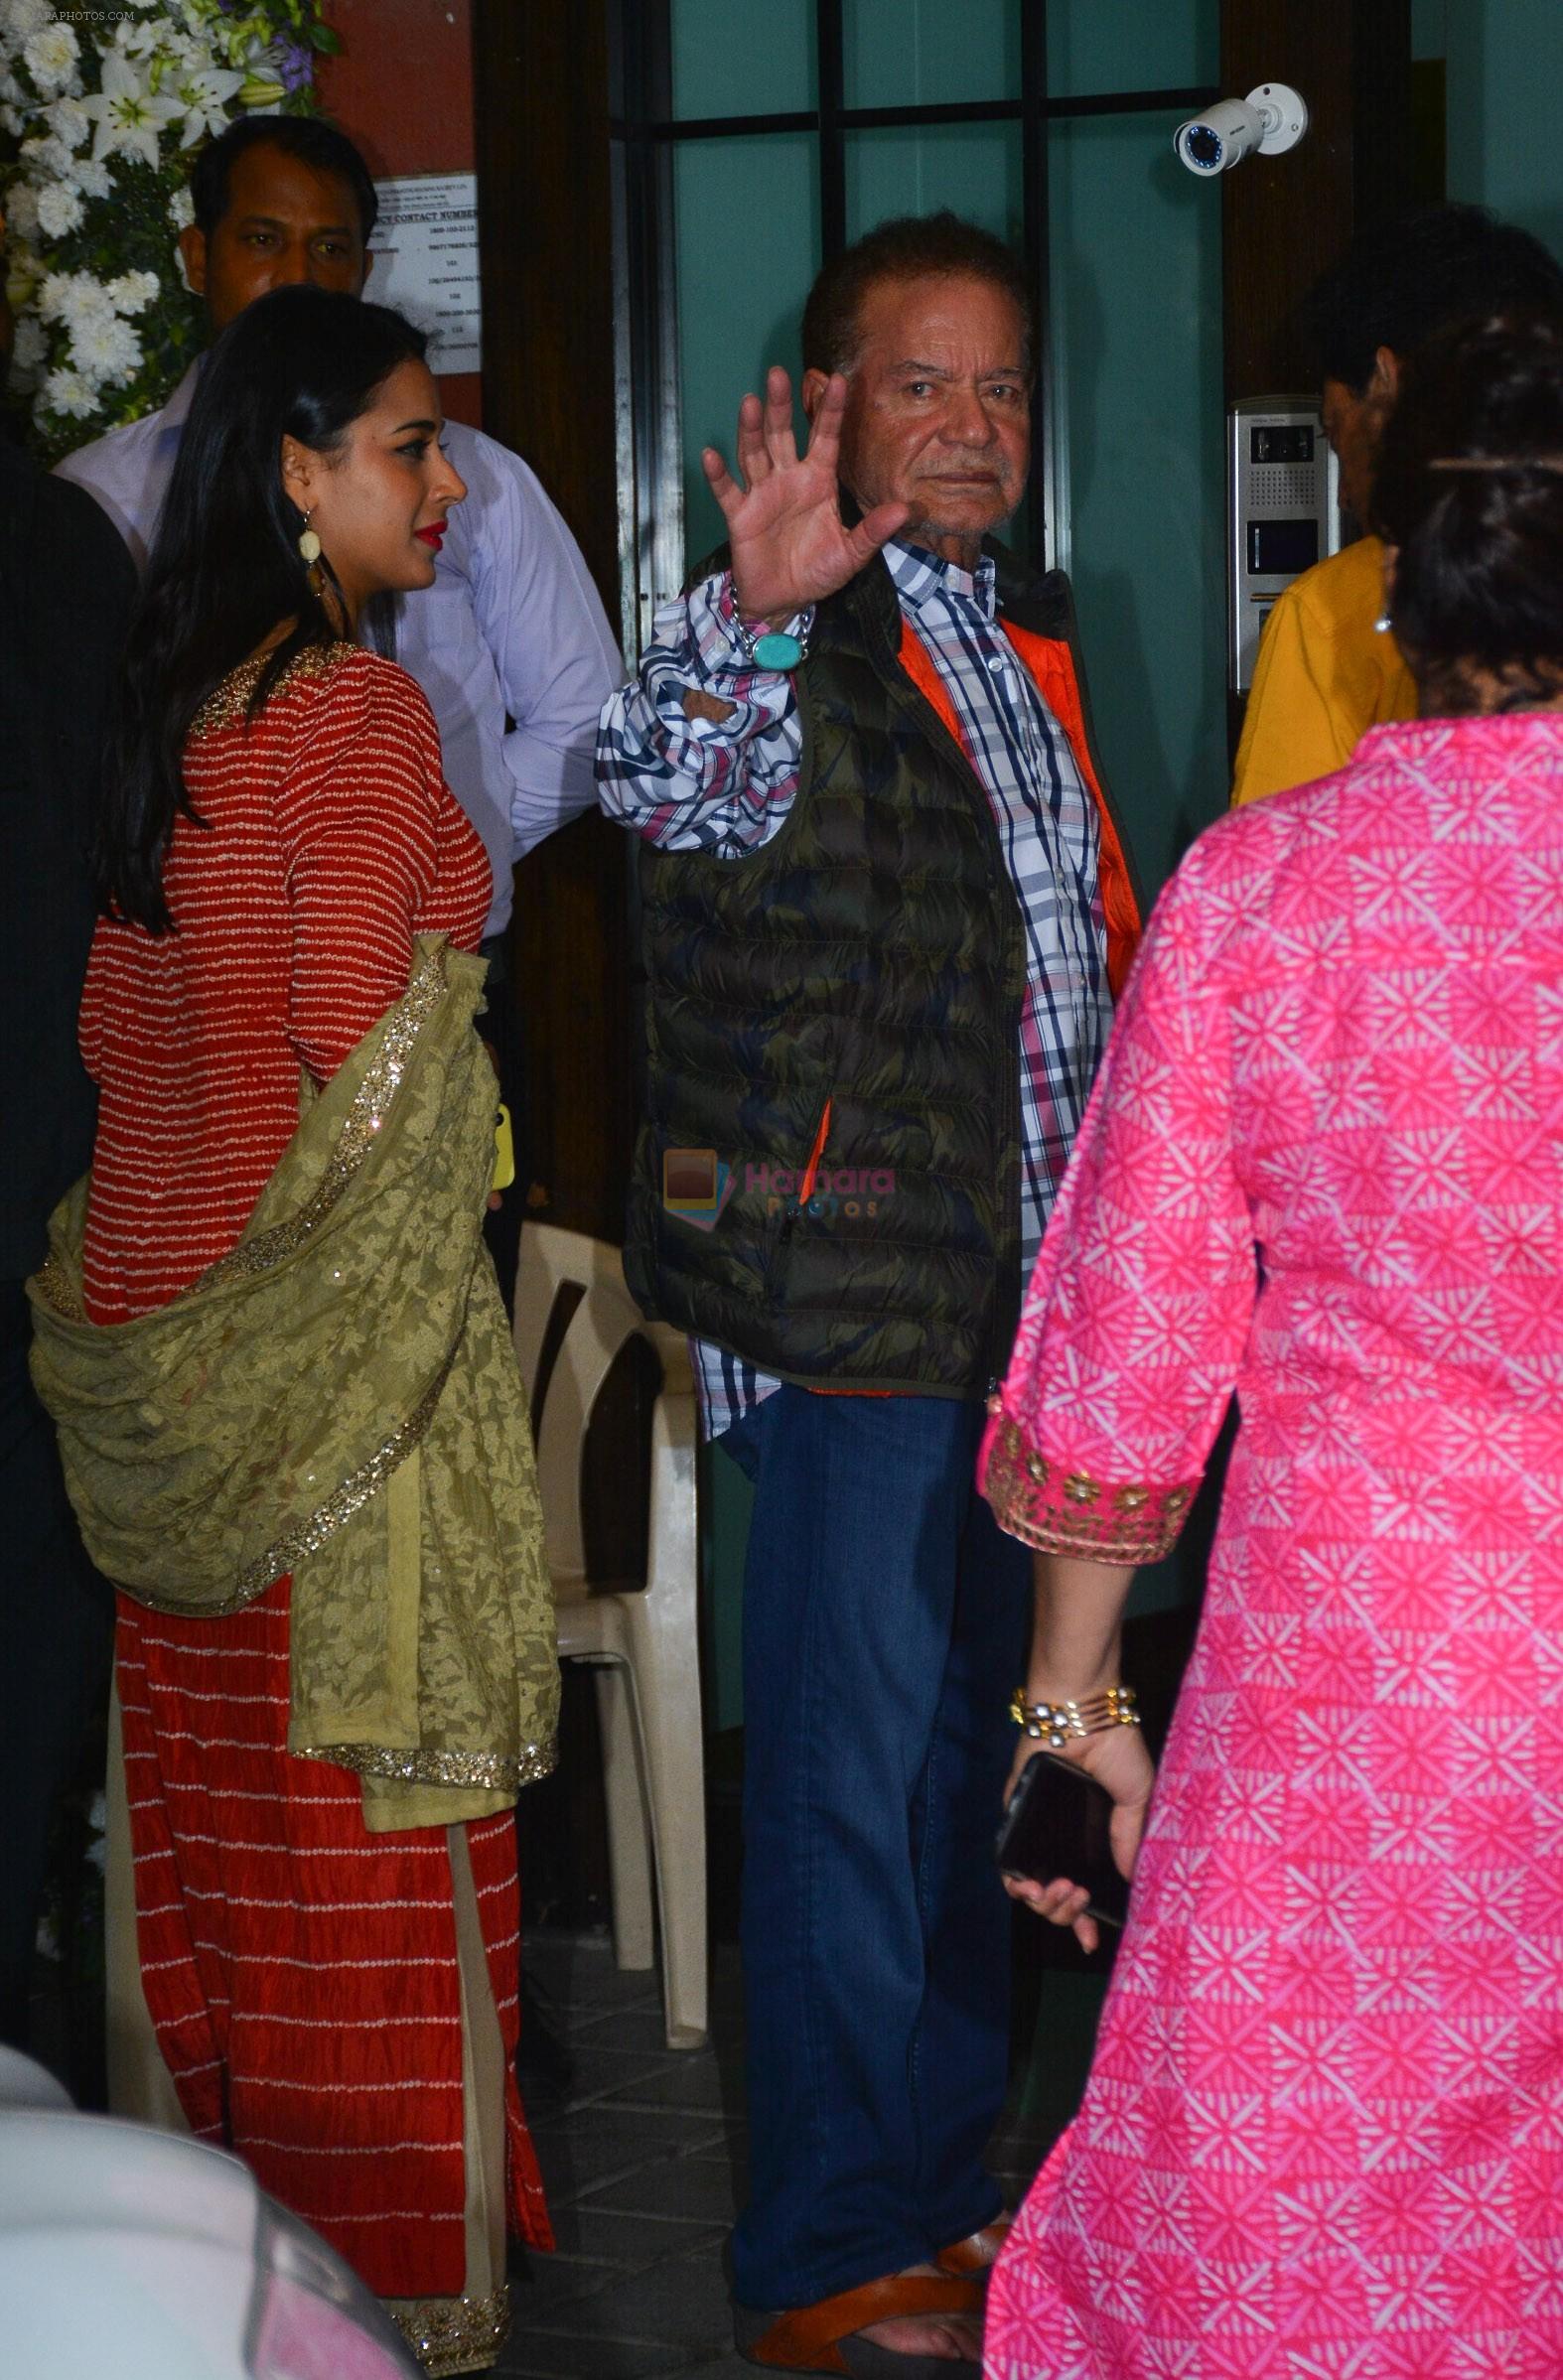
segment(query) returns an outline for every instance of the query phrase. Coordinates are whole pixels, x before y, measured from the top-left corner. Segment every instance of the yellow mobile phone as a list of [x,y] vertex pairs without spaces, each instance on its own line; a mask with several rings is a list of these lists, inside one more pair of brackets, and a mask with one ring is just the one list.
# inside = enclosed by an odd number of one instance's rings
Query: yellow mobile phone
[[512,1186],[516,1177],[510,1116],[506,1106],[501,1102],[497,1107],[495,1136],[496,1148],[496,1161],[491,1187],[494,1191],[501,1191]]

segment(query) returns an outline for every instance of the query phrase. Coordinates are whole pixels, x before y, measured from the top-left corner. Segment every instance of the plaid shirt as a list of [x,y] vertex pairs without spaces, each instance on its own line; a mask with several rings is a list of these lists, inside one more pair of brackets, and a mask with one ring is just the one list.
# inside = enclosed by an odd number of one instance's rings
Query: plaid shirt
[[[987,795],[1026,925],[1028,965],[1019,1050],[1022,1154],[1022,1261],[1029,1276],[1081,1118],[1111,1018],[1098,874],[1098,821],[1066,738],[996,621],[993,562],[983,556],[974,575],[915,547],[893,542],[883,549],[904,615],[929,652],[953,704],[967,756]],[[638,678],[611,700],[604,714],[597,761],[601,807],[666,850],[701,849],[735,859],[760,848],[781,828],[798,785],[802,738],[790,676],[747,667],[737,638],[731,576],[721,573],[660,613]],[[780,1383],[719,1348],[697,1342],[693,1351],[707,1435],[717,1435]],[[736,707],[721,724],[685,717],[684,696],[693,687]]]

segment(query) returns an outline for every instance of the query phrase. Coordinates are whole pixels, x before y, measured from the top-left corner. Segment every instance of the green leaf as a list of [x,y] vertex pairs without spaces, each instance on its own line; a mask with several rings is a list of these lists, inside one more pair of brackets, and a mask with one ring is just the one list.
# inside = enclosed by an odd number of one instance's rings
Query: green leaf
[[335,57],[344,53],[344,44],[341,35],[333,28],[322,22],[317,22],[310,29],[309,38],[311,46],[320,54]]

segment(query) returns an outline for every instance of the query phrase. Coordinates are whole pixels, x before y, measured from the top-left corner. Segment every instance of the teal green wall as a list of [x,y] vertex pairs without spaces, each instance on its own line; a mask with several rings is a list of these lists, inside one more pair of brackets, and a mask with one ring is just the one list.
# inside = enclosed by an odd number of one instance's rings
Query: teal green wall
[[1169,118],[1109,115],[1056,123],[1050,144],[1055,410],[1066,464],[1060,514],[1060,552],[1073,582],[1095,724],[1108,778],[1150,890],[1157,889],[1193,836],[1224,807],[1227,783],[1224,666],[1223,446],[1219,191],[1183,171],[1172,153]]
[[692,565],[724,540],[725,523],[701,470],[701,449],[713,444],[731,461],[738,403],[747,389],[763,389],[766,366],[781,362],[796,384],[799,373],[798,318],[819,253],[817,141],[808,133],[688,141],[675,147],[673,161],[683,440],[686,559]]
[[1017,93],[1020,85],[1020,18],[1011,0],[846,0],[844,11],[844,102],[849,107],[885,106],[981,101]]
[[1563,255],[1563,0],[1448,0],[1443,12],[1443,53],[1447,62],[1447,196],[1484,205],[1526,227]]
[[[815,0],[670,0],[673,113],[680,118],[804,111],[815,105]],[[763,205],[752,210],[764,220]]]

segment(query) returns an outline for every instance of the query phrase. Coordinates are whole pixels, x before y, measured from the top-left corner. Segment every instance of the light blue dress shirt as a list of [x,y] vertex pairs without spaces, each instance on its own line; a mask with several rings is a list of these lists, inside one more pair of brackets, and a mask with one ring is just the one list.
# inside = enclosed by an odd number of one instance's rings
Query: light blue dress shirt
[[[444,434],[446,451],[470,491],[454,508],[432,588],[402,598],[397,624],[397,657],[426,692],[439,727],[446,779],[486,844],[496,892],[485,938],[509,923],[512,864],[559,826],[594,805],[593,755],[601,707],[626,674],[598,595],[566,524],[525,463],[492,438],[453,421]],[[195,388],[196,363],[160,409],[70,455],[56,469],[95,496],[144,568]]]

